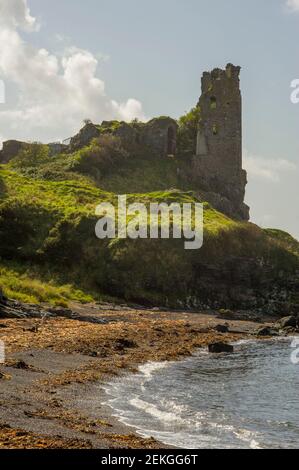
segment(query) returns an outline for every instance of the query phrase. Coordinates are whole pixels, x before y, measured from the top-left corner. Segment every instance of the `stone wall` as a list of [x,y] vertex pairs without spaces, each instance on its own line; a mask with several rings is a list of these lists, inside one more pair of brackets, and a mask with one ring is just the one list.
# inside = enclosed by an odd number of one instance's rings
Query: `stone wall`
[[153,119],[146,123],[138,122],[129,123],[114,121],[105,121],[100,125],[97,126],[91,123],[87,123],[79,132],[78,134],[71,139],[70,146],[70,151],[75,151],[89,144],[94,138],[109,134],[119,138],[130,145],[139,145],[147,147],[160,156],[174,155],[176,151],[177,130],[178,126],[176,121],[168,117],[162,117]]
[[23,147],[26,143],[14,140],[8,140],[10,141],[3,142],[3,148],[0,152],[0,164],[4,164],[9,163],[11,159],[15,157]]

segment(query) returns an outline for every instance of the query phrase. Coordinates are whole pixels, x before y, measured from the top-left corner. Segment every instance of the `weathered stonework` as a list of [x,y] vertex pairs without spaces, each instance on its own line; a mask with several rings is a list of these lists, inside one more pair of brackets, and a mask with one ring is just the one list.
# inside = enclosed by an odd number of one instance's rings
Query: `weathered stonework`
[[226,213],[242,220],[249,220],[249,208],[244,204],[245,190],[247,182],[247,176],[246,171],[242,169],[242,102],[239,76],[241,68],[228,64],[225,70],[214,69],[211,73],[205,72],[202,78],[202,94],[199,100],[200,118],[198,125],[196,152],[192,162],[191,177],[200,190],[210,194],[209,200],[218,208]]
[[87,123],[80,131],[77,135],[72,138],[70,144],[70,150],[74,151],[87,145],[95,138],[106,134],[110,134],[121,139],[129,144],[136,144],[146,146],[160,156],[175,155],[176,149],[177,130],[178,126],[176,121],[168,117],[162,117],[153,119],[146,123],[136,122],[129,124],[125,122],[111,121],[103,121],[101,125],[97,126],[91,123]]
[[0,152],[0,164],[4,164],[9,163],[9,161],[17,155],[24,146],[25,144],[26,143],[14,140],[8,140],[10,141],[3,142],[3,148]]
[[177,130],[178,126],[176,122],[172,119],[168,117],[162,117],[151,120],[140,128],[140,143],[141,143],[152,149],[157,153],[163,156],[172,155],[176,155],[176,150]]
[[[159,157],[176,156],[179,161],[177,172],[178,177],[177,186],[198,191],[199,195],[206,201],[210,202],[215,208],[233,218],[241,220],[249,220],[249,208],[244,202],[247,179],[246,171],[242,167],[242,101],[240,87],[240,68],[229,63],[224,70],[217,68],[210,72],[204,72],[202,79],[202,94],[198,103],[200,114],[197,136],[194,141],[192,156],[187,159],[177,151],[177,136],[178,126],[177,122],[169,117],[159,117],[144,123],[138,121],[130,123],[115,121],[104,121],[100,126],[88,121],[84,126],[70,141],[69,146],[57,143],[49,144],[50,155],[63,152],[74,152],[90,144],[94,138],[109,134],[119,138],[134,150],[134,146],[139,146],[138,152],[149,149],[152,154]],[[8,141],[3,144],[3,149],[0,153],[0,163],[6,163],[16,156],[24,144],[17,141]]]

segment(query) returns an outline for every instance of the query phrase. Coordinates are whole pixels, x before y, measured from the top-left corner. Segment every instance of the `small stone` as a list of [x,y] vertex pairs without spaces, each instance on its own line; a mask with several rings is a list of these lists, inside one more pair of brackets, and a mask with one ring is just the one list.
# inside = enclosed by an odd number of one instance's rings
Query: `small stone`
[[21,360],[11,365],[11,367],[22,370],[29,370],[30,368],[31,367],[22,360]]

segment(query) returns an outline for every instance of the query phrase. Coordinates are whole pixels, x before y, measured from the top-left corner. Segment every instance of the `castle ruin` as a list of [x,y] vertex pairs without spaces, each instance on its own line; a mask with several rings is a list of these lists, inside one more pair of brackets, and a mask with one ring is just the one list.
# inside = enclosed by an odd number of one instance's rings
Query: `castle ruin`
[[[128,144],[150,149],[153,155],[159,158],[175,157],[178,162],[178,187],[189,188],[198,192],[200,196],[218,210],[238,220],[249,220],[249,208],[244,202],[247,179],[246,171],[242,167],[242,100],[240,88],[240,68],[229,63],[224,70],[217,68],[210,72],[204,72],[202,79],[202,94],[197,105],[199,118],[197,125],[197,135],[194,135],[194,150],[188,159],[184,159],[177,150],[178,122],[169,117],[155,118],[146,123],[135,121],[131,123],[112,121],[104,121],[100,126],[87,121],[78,134],[71,138],[67,145],[57,143],[49,144],[50,154],[74,152],[85,146],[90,144],[93,139],[105,134],[112,134]],[[0,153],[0,163],[8,163],[19,151],[24,143],[16,141],[8,141],[3,144],[3,149]]]
[[204,72],[202,79],[202,94],[198,103],[200,114],[196,146],[196,153],[192,162],[192,175],[194,182],[198,183],[200,189],[216,195],[212,199],[219,200],[215,205],[219,207],[221,196],[223,200],[222,203],[225,207],[225,198],[232,207],[232,211],[241,220],[249,220],[249,208],[244,204],[245,190],[247,182],[247,173],[242,167],[242,100],[240,88],[240,68],[228,63],[225,70],[216,68],[211,72]]

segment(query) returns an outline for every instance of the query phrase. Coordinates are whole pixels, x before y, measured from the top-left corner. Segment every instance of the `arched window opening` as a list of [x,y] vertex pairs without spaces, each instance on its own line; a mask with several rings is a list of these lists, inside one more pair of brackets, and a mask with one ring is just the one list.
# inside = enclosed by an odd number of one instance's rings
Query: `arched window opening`
[[215,123],[212,128],[212,131],[214,136],[218,135],[218,127]]
[[216,97],[212,96],[210,99],[210,108],[213,110],[217,108],[217,101]]

